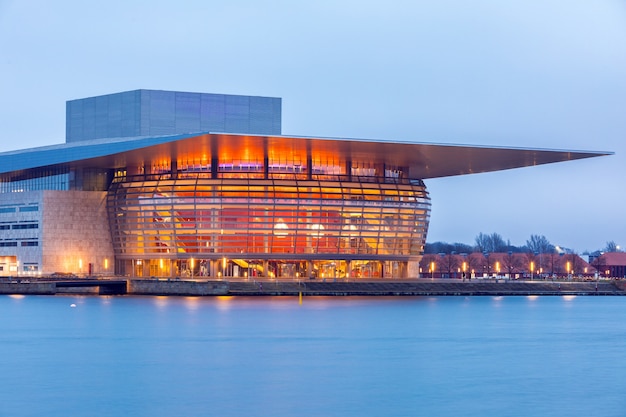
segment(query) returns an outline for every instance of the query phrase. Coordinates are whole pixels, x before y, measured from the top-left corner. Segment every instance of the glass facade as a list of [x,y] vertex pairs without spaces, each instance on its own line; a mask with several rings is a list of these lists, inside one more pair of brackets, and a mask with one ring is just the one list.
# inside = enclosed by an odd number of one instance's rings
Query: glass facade
[[374,177],[338,175],[308,175],[295,172],[297,166],[269,167],[262,179],[264,169],[251,163],[246,172],[221,163],[218,178],[212,178],[210,167],[199,170],[156,175],[116,176],[109,190],[107,204],[117,262],[117,273],[134,276],[212,276],[315,277],[324,278],[406,276],[407,262],[420,260],[425,241],[430,210],[430,201],[423,182],[389,177],[378,178]]
[[71,176],[67,169],[61,168],[52,170],[38,170],[32,173],[15,178],[10,178],[6,180],[0,180],[0,193],[21,192],[44,190],[68,190],[70,186],[70,180]]

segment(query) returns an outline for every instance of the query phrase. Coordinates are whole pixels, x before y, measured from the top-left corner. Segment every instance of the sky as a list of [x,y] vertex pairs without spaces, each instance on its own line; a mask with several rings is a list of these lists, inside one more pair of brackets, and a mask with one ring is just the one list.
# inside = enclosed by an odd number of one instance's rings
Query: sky
[[112,0],[105,2],[0,0],[0,152],[65,142],[65,104],[67,100],[138,89],[150,89],[282,97],[284,135],[294,135],[616,152],[612,156],[490,173],[426,180],[433,204],[428,240],[474,244],[478,233],[497,233],[514,245],[524,245],[532,233],[546,236],[551,243],[581,252],[603,249],[610,240],[626,248],[626,195],[623,184],[626,166],[626,2],[622,0],[492,0],[384,1],[320,0],[307,2],[247,0],[152,1]]

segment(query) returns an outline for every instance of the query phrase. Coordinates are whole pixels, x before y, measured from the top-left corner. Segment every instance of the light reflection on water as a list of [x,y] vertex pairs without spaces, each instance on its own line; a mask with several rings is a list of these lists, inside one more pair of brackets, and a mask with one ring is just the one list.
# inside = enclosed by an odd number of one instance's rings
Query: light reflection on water
[[140,297],[0,296],[0,416],[122,415],[153,416],[185,415],[256,416],[398,416],[402,415],[471,416],[497,415],[606,416],[626,415],[626,325],[624,319],[626,297],[304,297],[300,306],[297,297]]

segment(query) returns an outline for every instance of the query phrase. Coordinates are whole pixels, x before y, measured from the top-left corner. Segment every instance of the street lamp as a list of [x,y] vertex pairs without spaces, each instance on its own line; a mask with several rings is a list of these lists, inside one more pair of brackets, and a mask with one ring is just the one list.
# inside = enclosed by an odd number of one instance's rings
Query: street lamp
[[531,280],[533,280],[534,263],[534,261],[531,261],[530,264]]
[[434,261],[432,261],[430,265],[431,273],[431,280],[434,280],[434,275],[435,265],[436,265]]
[[491,275],[490,272],[490,253],[486,251],[482,253],[484,254],[483,255],[486,259],[487,276],[489,277]]

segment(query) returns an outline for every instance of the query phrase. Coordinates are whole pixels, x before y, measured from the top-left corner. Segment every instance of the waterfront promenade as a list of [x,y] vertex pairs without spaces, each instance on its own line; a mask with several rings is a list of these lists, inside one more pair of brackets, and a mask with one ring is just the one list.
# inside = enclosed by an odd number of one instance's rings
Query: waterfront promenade
[[530,281],[480,280],[464,281],[453,279],[429,280],[431,279],[358,281],[322,281],[268,280],[262,281],[222,280],[129,279],[114,277],[108,279],[81,279],[61,280],[37,279],[0,279],[0,294],[36,294],[45,295],[68,294],[103,295],[160,295],[183,296],[374,296],[512,296],[544,295],[549,296],[578,295],[611,295],[615,296],[626,295],[626,281],[594,281],[588,282],[566,281]]

